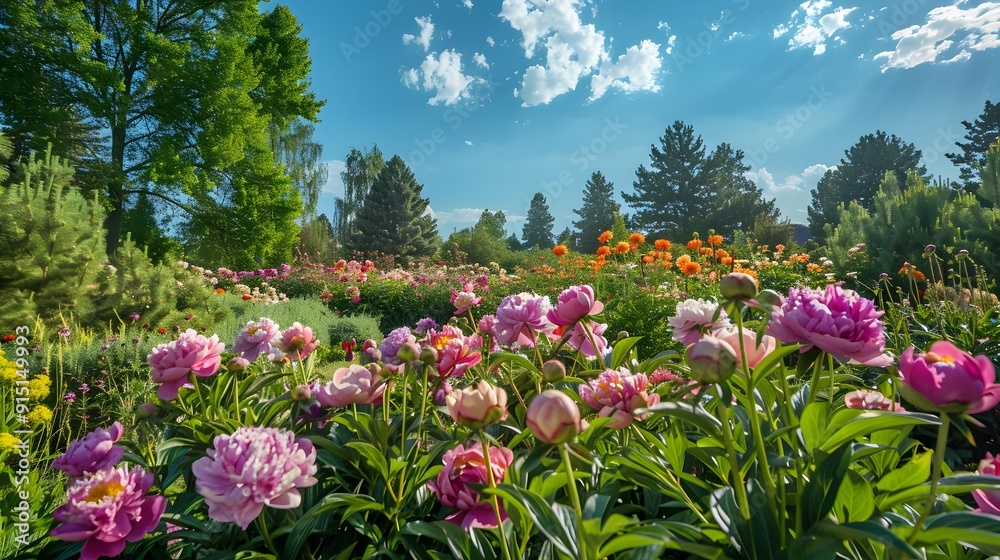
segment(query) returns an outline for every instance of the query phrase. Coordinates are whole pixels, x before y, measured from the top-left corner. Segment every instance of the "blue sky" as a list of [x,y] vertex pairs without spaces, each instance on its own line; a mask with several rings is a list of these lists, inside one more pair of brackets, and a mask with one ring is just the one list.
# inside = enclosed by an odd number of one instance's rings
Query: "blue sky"
[[326,102],[315,130],[331,172],[318,211],[332,214],[333,199],[343,191],[338,175],[349,148],[377,145],[388,156],[399,154],[410,164],[431,203],[443,236],[474,223],[484,209],[505,211],[509,230],[519,234],[530,199],[538,191],[546,195],[559,232],[576,218],[584,184],[594,171],[602,171],[620,191],[631,192],[637,166],[649,163],[649,149],[675,119],[691,124],[711,148],[724,141],[746,152],[752,178],[793,222],[805,223],[810,189],[859,137],[880,128],[918,146],[931,173],[957,179],[957,170],[945,156],[965,134],[960,122],[978,117],[987,99],[1000,102],[1000,2],[912,0],[836,1],[715,0],[711,1],[613,0],[296,0],[290,4],[310,42],[313,88]]

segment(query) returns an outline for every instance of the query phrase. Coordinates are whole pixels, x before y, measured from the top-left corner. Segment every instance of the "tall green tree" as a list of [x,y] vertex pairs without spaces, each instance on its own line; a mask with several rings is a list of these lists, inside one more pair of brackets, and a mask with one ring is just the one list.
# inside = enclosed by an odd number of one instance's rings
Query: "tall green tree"
[[[309,48],[291,11],[281,5],[263,15],[256,0],[209,2],[202,0],[62,0],[23,3],[21,15],[8,18],[12,26],[2,40],[10,42],[37,32],[35,57],[47,63],[44,85],[59,101],[51,106],[40,104],[40,123],[56,122],[66,107],[74,109],[69,122],[79,122],[102,132],[102,140],[90,148],[80,174],[84,183],[103,191],[107,214],[107,250],[112,253],[119,244],[123,211],[130,197],[144,192],[192,215],[194,232],[216,223],[198,214],[229,214],[214,230],[219,237],[238,214],[244,221],[255,218],[255,210],[238,204],[256,198],[257,194],[236,192],[245,187],[271,190],[264,199],[289,200],[292,189],[289,181],[273,181],[277,168],[267,140],[270,125],[285,129],[297,116],[314,121],[322,104],[309,90]],[[24,122],[22,92],[0,88],[0,105],[4,124]],[[36,138],[51,138],[62,131],[52,128],[31,131]],[[294,227],[295,211],[269,217]],[[0,46],[0,52],[11,51],[9,44]]]
[[688,239],[694,232],[713,228],[722,235],[730,235],[737,229],[750,229],[758,215],[775,213],[774,203],[764,199],[761,191],[744,176],[749,167],[744,161],[743,152],[723,143],[709,154],[700,135],[696,135],[692,126],[676,120],[660,139],[660,146],[651,146],[650,169],[641,164],[636,172],[637,180],[633,183],[634,194],[622,193],[626,203],[636,210],[631,219],[634,226],[652,236],[678,240]]
[[960,153],[951,153],[945,154],[954,164],[960,168],[960,178],[964,181],[966,189],[975,192],[981,183],[978,181],[979,175],[979,167],[985,165],[990,147],[1000,139],[1000,105],[987,100],[983,111],[973,122],[965,121],[961,123],[966,131],[965,142],[956,142],[956,146],[960,149]]
[[335,228],[337,237],[341,244],[349,242],[355,232],[354,220],[358,212],[363,205],[371,188],[386,165],[383,155],[376,144],[372,149],[363,151],[352,148],[345,159],[345,167],[341,174],[341,178],[344,189],[344,196],[336,198],[333,224]]
[[465,255],[466,262],[486,265],[491,262],[508,263],[512,261],[510,243],[505,237],[506,216],[503,211],[490,212],[487,208],[473,227],[460,230],[451,234],[446,241],[446,248],[451,249],[456,249]]
[[600,244],[597,239],[602,232],[612,227],[614,213],[621,211],[620,205],[615,199],[614,185],[599,171],[595,171],[587,182],[584,189],[582,207],[573,211],[581,218],[573,223],[573,227],[576,228],[575,245],[578,251],[585,253],[595,252]]
[[927,173],[925,166],[920,165],[921,153],[912,143],[907,143],[900,138],[882,131],[860,137],[858,142],[848,149],[837,167],[826,172],[815,189],[811,190],[812,201],[808,209],[810,232],[814,237],[822,237],[826,223],[835,226],[839,223],[838,206],[855,200],[863,208],[870,210],[874,209],[874,200],[884,175],[888,171],[894,174],[899,185],[907,185],[907,175],[912,169],[921,177],[925,177]]
[[401,258],[432,255],[438,246],[437,222],[428,212],[429,200],[421,196],[423,187],[416,180],[413,173],[400,156],[396,155],[385,165],[367,195],[353,222],[355,230],[351,238],[350,248],[363,252],[377,251]]
[[529,247],[549,248],[553,246],[553,234],[554,218],[551,214],[545,196],[539,192],[534,195],[530,203],[522,233],[523,245]]

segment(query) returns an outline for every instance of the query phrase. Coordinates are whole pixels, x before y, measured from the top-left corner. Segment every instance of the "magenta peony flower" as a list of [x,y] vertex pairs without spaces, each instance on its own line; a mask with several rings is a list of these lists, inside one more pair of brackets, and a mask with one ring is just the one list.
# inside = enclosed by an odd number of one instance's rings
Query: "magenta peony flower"
[[580,285],[568,288],[560,293],[557,299],[557,306],[547,312],[547,319],[554,324],[562,326],[573,324],[587,316],[601,313],[605,305],[597,299],[593,288],[588,285]]
[[[996,516],[1000,516],[1000,491],[994,490],[984,490],[978,489],[972,491],[973,498],[980,507],[975,511]],[[1000,476],[1000,455],[993,455],[987,451],[986,457],[980,463],[977,472],[980,476],[990,476],[995,477]]]
[[217,521],[237,523],[244,530],[261,513],[265,505],[278,509],[293,509],[301,503],[301,497],[297,489],[312,486],[318,482],[314,475],[317,471],[315,464],[316,452],[312,443],[306,439],[295,439],[295,434],[291,431],[260,427],[242,427],[232,434],[215,436],[214,448],[207,451],[208,456],[197,460],[192,466],[197,492],[204,496],[209,509],[208,516]]
[[[768,335],[764,335],[759,346],[757,343],[757,335],[754,330],[744,329],[743,334],[743,345],[749,367],[754,368],[769,354],[775,350],[777,345],[777,340],[772,336]],[[742,367],[742,359],[740,353],[740,341],[739,330],[735,327],[716,332],[715,336],[721,340],[729,344],[735,351],[737,367]]]
[[52,467],[63,472],[71,478],[83,477],[85,473],[93,473],[114,467],[122,457],[125,451],[123,447],[113,444],[122,438],[123,430],[122,424],[116,421],[109,429],[98,428],[81,439],[75,440],[70,444],[66,452],[52,463]]
[[496,323],[493,327],[493,332],[500,344],[509,345],[516,343],[523,347],[533,347],[535,343],[535,335],[539,332],[551,332],[555,326],[547,319],[547,313],[552,308],[548,296],[540,296],[532,293],[524,292],[508,296],[503,299],[496,313]]
[[453,389],[450,383],[447,379],[444,379],[435,391],[433,398],[434,404],[438,406],[445,406],[447,401],[447,395],[451,393]]
[[386,335],[379,347],[382,359],[386,366],[392,371],[402,370],[401,366],[403,362],[397,355],[401,347],[407,343],[415,343],[416,339],[411,333],[409,328],[404,326],[395,329]]
[[802,352],[806,352],[815,346],[842,361],[850,360],[869,366],[884,367],[892,363],[892,358],[886,354],[882,322],[878,319],[884,314],[876,309],[873,301],[863,298],[855,292],[830,283],[824,291],[807,288],[790,288],[788,297],[782,306],[773,310],[768,328],[768,333],[785,343],[803,343]]
[[312,329],[309,327],[304,327],[298,322],[294,322],[292,326],[282,332],[279,338],[275,340],[274,344],[280,350],[285,353],[290,360],[303,360],[320,345],[320,342],[314,338]]
[[424,334],[430,331],[439,328],[437,324],[431,317],[427,317],[416,322],[414,332],[420,334]]
[[[438,476],[436,482],[430,482],[429,486],[444,506],[460,510],[445,519],[466,529],[475,528],[495,528],[508,517],[500,507],[500,519],[498,519],[491,503],[485,500],[480,501],[479,493],[468,485],[486,485],[489,481],[481,443],[477,442],[467,448],[461,444],[445,453],[443,457],[444,468]],[[510,449],[491,446],[489,450],[490,454],[490,464],[495,482],[500,483],[503,479],[506,471],[513,460],[513,453]]]
[[615,370],[607,369],[597,377],[578,387],[578,391],[583,401],[591,408],[598,411],[598,417],[610,416],[615,420],[607,426],[613,429],[621,429],[627,427],[633,420],[633,410],[650,406],[658,403],[660,399],[657,393],[647,394],[648,378],[644,373],[632,374],[625,366]]
[[[608,325],[591,321],[587,321],[587,326],[590,330],[594,340],[592,344],[591,338],[587,334],[583,326],[584,321],[580,321],[571,328],[568,344],[579,351],[588,359],[593,359],[603,355],[609,345],[607,339],[603,336],[606,331]],[[597,348],[595,349],[593,343],[597,343]]]
[[675,316],[668,318],[668,323],[673,329],[673,338],[686,346],[695,343],[704,335],[730,326],[729,318],[724,310],[719,311],[718,319],[713,320],[719,307],[717,303],[705,300],[688,299],[678,304]]
[[251,362],[255,361],[260,354],[269,355],[269,359],[273,361],[274,357],[270,355],[273,348],[271,343],[278,334],[280,330],[278,325],[268,318],[263,317],[256,321],[249,321],[246,326],[236,338],[233,350]]
[[181,387],[194,388],[188,377],[191,373],[204,377],[211,376],[219,369],[224,345],[218,341],[218,334],[208,338],[192,329],[188,329],[175,340],[158,346],[147,356],[147,362],[152,368],[152,380],[161,384],[156,394],[163,400],[172,400],[177,397],[178,391]]
[[67,503],[53,511],[53,518],[58,524],[49,534],[54,537],[67,542],[84,541],[80,560],[95,560],[102,557],[115,557],[123,552],[127,542],[136,542],[155,529],[167,505],[167,499],[160,495],[146,496],[155,478],[140,467],[134,467],[130,470],[120,467],[98,471],[91,476],[75,480],[67,489]]
[[887,397],[880,392],[866,389],[861,389],[852,392],[845,395],[845,403],[848,408],[864,410],[881,410],[902,413],[907,411],[898,403],[894,403]]
[[466,337],[459,328],[449,325],[444,325],[440,331],[430,330],[426,340],[421,343],[435,349],[438,357],[435,366],[440,376],[461,377],[468,368],[473,367],[481,362],[482,358],[481,353],[472,350],[482,347],[482,342],[478,335]]
[[355,364],[346,367],[337,369],[333,376],[331,381],[319,387],[315,397],[323,406],[334,408],[344,407],[353,404],[372,404],[381,398],[385,388],[380,376],[371,372],[368,368]]
[[974,357],[946,341],[936,341],[925,355],[914,356],[914,347],[908,348],[901,357],[899,367],[903,382],[899,389],[903,397],[914,405],[927,410],[943,410],[947,412],[958,412],[977,413],[994,408],[1000,401],[1000,384],[996,384],[994,366],[988,357],[984,355]]

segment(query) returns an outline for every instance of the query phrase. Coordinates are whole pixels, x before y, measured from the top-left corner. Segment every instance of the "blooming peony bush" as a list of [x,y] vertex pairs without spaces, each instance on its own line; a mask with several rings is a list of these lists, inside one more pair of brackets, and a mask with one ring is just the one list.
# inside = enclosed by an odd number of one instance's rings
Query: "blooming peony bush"
[[152,447],[142,448],[120,424],[94,431],[72,446],[55,464],[74,478],[35,553],[40,557],[105,556],[332,558],[362,557],[463,558],[805,558],[984,558],[998,551],[1000,478],[992,454],[975,471],[944,467],[949,434],[969,434],[977,414],[998,404],[992,362],[946,341],[893,353],[875,302],[834,284],[823,289],[792,288],[786,296],[758,292],[757,282],[744,273],[726,280],[718,298],[684,301],[669,324],[683,348],[640,356],[637,337],[606,338],[608,310],[593,285],[573,285],[553,297],[525,291],[504,297],[494,308],[459,290],[447,324],[424,320],[395,328],[381,341],[367,340],[348,345],[357,363],[317,370],[314,350],[320,342],[309,326],[296,323],[282,332],[265,317],[246,327],[225,355],[223,342],[188,331],[149,353],[150,381],[161,397],[147,421],[161,435]]

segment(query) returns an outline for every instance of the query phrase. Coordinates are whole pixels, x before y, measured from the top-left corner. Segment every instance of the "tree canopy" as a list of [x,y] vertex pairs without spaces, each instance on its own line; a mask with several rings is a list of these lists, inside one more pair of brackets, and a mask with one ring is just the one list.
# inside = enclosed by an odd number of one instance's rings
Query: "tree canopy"
[[981,183],[979,179],[979,167],[986,165],[989,148],[1000,139],[1000,105],[987,100],[983,111],[973,122],[965,121],[961,123],[966,130],[965,142],[956,142],[956,146],[962,151],[958,153],[949,153],[945,155],[960,169],[960,176],[968,190],[975,192]]
[[400,156],[396,155],[387,163],[374,182],[354,220],[355,230],[351,238],[350,248],[363,252],[379,252],[403,258],[413,256],[427,256],[433,254],[438,245],[437,222],[428,212],[429,200],[421,197],[423,187],[416,180],[413,173]]
[[620,205],[615,199],[614,185],[599,171],[595,171],[586,183],[583,194],[582,206],[574,211],[581,219],[572,223],[576,229],[575,244],[578,251],[586,253],[593,253],[599,247],[598,237],[602,232],[611,228],[614,218],[614,213],[621,211]]
[[553,236],[554,218],[551,214],[545,196],[541,193],[536,193],[531,200],[522,232],[523,245],[528,248],[536,247],[543,248],[549,248],[553,246]]

